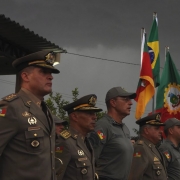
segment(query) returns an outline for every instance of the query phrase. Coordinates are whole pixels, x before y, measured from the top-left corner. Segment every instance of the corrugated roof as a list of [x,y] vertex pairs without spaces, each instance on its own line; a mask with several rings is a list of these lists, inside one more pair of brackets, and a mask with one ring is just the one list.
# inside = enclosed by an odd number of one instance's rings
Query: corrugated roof
[[0,15],[0,75],[15,74],[15,72],[11,65],[14,59],[18,58],[31,53],[47,49],[54,50],[59,50],[57,49],[63,50],[63,49],[51,42],[41,36],[38,35],[16,22],[11,20],[11,19],[4,16],[5,15]]

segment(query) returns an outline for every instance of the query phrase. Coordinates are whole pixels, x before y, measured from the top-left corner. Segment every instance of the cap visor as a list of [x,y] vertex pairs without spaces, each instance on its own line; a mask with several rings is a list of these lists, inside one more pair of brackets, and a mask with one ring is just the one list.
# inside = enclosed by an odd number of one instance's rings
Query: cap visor
[[47,66],[41,65],[35,65],[35,66],[47,69],[51,70],[52,73],[57,74],[61,72],[59,70],[54,68],[54,67],[49,66],[45,65]]
[[102,109],[95,107],[84,107],[77,110],[78,111],[91,111],[98,112],[102,111]]

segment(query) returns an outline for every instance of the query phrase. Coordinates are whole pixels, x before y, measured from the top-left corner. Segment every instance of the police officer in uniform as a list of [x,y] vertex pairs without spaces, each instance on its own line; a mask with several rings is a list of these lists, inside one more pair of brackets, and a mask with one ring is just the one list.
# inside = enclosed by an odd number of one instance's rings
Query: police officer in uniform
[[55,121],[55,126],[56,134],[59,135],[61,131],[62,131],[67,128],[68,124],[69,123],[65,120],[61,119],[58,117],[54,115],[53,114],[54,123]]
[[180,178],[180,150],[179,146],[180,142],[180,120],[179,120],[175,118],[171,118],[165,121],[165,123],[164,132],[167,138],[166,138],[160,146],[159,148],[160,150],[163,154],[165,158],[167,166],[168,180],[179,180]]
[[99,180],[127,180],[129,174],[130,168],[132,161],[133,150],[133,146],[130,140],[130,132],[128,128],[125,123],[123,123],[124,118],[130,114],[130,110],[132,105],[132,99],[136,97],[136,93],[132,93],[128,92],[121,87],[113,87],[107,92],[105,100],[107,108],[107,113],[102,118],[97,121],[96,126],[94,131],[90,133],[89,139],[93,147],[95,153],[96,167],[96,171],[99,176]]
[[52,91],[52,73],[59,73],[59,71],[53,67],[54,60],[56,55],[52,52],[45,50],[28,55],[18,59],[13,62],[13,66],[16,68],[21,84],[21,90],[16,94],[12,94],[5,97],[0,101],[0,180],[54,180],[55,178],[54,162],[55,138],[55,126],[50,112],[46,105],[43,101],[43,97]]
[[[61,131],[59,138],[56,142],[56,157],[62,160],[64,166],[59,168],[61,169],[57,169],[58,180],[95,180],[94,158],[94,154],[91,145],[86,137],[88,132],[94,130],[96,118],[96,113],[102,110],[95,106],[96,100],[97,98],[95,94],[91,94],[81,98],[74,102],[64,106],[64,110],[68,112],[70,122],[70,126],[68,130]],[[58,151],[57,149],[58,146]]]
[[133,160],[130,173],[129,180],[165,180],[167,179],[167,175],[165,167],[165,162],[163,158],[163,156],[158,150],[156,147],[156,143],[157,145],[161,139],[162,135],[162,131],[160,127],[165,125],[160,121],[160,114],[156,113],[141,119],[136,122],[140,127],[139,134],[140,132],[140,138],[134,145],[134,149]]

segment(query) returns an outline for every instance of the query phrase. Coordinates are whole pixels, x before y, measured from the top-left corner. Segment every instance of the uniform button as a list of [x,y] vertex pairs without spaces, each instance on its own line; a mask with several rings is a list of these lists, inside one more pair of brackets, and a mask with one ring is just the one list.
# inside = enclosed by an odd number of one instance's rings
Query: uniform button
[[84,167],[81,171],[82,174],[87,174],[87,169],[85,168]]
[[50,134],[50,139],[52,137]]
[[84,166],[87,164],[83,163]]
[[51,154],[53,154],[53,151],[51,151]]
[[56,168],[52,167],[53,170]]

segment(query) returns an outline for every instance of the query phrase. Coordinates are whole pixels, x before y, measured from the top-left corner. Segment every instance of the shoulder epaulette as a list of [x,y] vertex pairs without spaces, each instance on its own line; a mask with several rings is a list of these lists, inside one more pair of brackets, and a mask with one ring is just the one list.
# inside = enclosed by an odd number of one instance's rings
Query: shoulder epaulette
[[61,136],[65,139],[69,139],[67,138],[71,137],[71,133],[69,131],[65,130],[64,130],[60,133],[60,137]]
[[137,144],[139,145],[143,145],[144,143],[144,141],[142,140],[138,140]]
[[4,100],[9,102],[17,98],[18,98],[17,94],[13,94],[15,93],[11,94],[2,98]]

